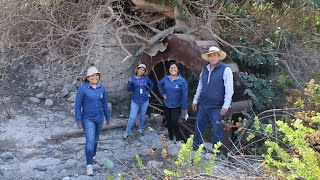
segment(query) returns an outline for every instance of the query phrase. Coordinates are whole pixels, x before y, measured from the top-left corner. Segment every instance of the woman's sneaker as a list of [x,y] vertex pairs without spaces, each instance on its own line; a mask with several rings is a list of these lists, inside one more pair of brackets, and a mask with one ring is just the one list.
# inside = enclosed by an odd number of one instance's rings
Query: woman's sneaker
[[129,136],[127,133],[124,133],[123,139],[127,139]]
[[93,176],[94,174],[93,173],[93,169],[92,165],[87,165],[87,175],[89,176]]
[[144,135],[144,133],[142,129],[140,129],[139,131],[138,129],[138,134],[143,135]]

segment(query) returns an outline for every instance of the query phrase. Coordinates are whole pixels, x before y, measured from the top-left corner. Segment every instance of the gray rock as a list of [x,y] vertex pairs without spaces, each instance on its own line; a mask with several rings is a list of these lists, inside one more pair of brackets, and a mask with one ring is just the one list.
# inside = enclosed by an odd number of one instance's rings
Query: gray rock
[[5,163],[0,157],[0,165],[6,164]]
[[36,166],[38,167],[34,168],[40,171],[47,171],[47,167],[43,166]]
[[43,149],[43,152],[41,152],[43,157],[43,158],[54,157],[55,155],[55,153],[53,149]]
[[1,159],[5,161],[6,160],[10,159],[14,159],[14,155],[13,152],[6,152],[0,155]]
[[66,91],[71,91],[72,87],[73,86],[69,84],[65,84],[63,88],[64,89],[68,90]]
[[69,159],[64,163],[71,167],[76,165],[77,164],[77,160],[73,159]]
[[54,95],[51,96],[55,98],[60,98],[61,94],[62,93],[58,92]]
[[36,95],[36,97],[40,99],[44,99],[45,98],[45,94],[43,92]]
[[206,153],[205,155],[205,159],[208,160],[210,160],[212,156],[212,153]]
[[42,81],[46,78],[42,75],[40,75],[39,77],[38,75],[38,80],[41,81]]
[[54,103],[52,99],[46,99],[45,104],[47,107],[52,107]]
[[42,71],[39,69],[35,69],[31,70],[31,75],[36,78],[37,78],[42,75]]
[[62,97],[65,97],[69,94],[69,90],[64,88],[60,91]]
[[44,88],[47,84],[47,82],[46,81],[42,81],[40,82],[36,85],[35,83],[34,86],[36,86],[40,88]]
[[63,177],[62,180],[71,180],[71,177]]
[[85,175],[78,175],[80,176],[72,177],[72,180],[92,180],[92,177]]
[[74,80],[71,85],[71,89],[70,90],[72,91],[76,91],[79,85],[78,81],[76,80]]
[[52,93],[56,91],[55,85],[52,84],[47,87],[47,91]]
[[171,156],[177,156],[178,153],[180,149],[176,144],[170,144],[168,148],[168,154]]
[[106,167],[110,169],[114,168],[114,164],[113,161],[112,161],[108,158],[103,158],[98,162],[100,163]]
[[40,99],[39,99],[35,97],[30,97],[29,100],[33,103],[37,104],[40,103]]
[[163,162],[159,161],[152,160],[147,163],[148,168],[151,164],[152,168],[157,168],[157,169],[162,167],[163,166]]
[[159,139],[153,139],[151,145],[152,149],[157,149],[159,147],[161,143]]
[[77,93],[72,92],[71,91],[70,96],[67,100],[69,102],[75,103],[73,102],[75,102],[76,94]]
[[96,172],[98,169],[98,172],[101,168],[98,164],[94,164],[93,167],[93,168]]
[[66,119],[66,116],[62,113],[55,112],[57,113],[53,114],[49,114],[48,117],[49,121],[56,121],[54,122],[58,121],[61,121]]

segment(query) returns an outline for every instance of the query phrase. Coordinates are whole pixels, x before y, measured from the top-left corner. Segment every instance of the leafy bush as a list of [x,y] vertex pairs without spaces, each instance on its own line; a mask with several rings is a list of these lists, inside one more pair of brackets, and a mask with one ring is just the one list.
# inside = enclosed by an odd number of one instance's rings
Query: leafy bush
[[244,82],[246,87],[244,94],[249,96],[251,97],[256,108],[256,109],[260,111],[269,108],[271,108],[274,103],[273,100],[275,93],[271,87],[270,83],[265,80],[257,78],[255,75],[241,72],[240,76]]
[[300,110],[296,112],[296,118],[292,120],[292,124],[285,123],[282,121],[277,121],[277,127],[280,133],[281,144],[270,140],[266,141],[265,144],[268,149],[267,154],[262,155],[266,161],[266,169],[271,172],[276,176],[288,179],[298,179],[315,180],[320,177],[320,136],[320,130],[319,126],[320,120],[319,105],[320,101],[320,97],[319,93],[320,89],[320,85],[311,80],[306,88],[301,92],[299,97],[294,98],[292,97],[288,97],[289,102],[300,109]]
[[320,154],[314,150],[306,140],[308,135],[315,131],[311,128],[306,127],[302,124],[302,120],[296,120],[293,125],[293,128],[279,120],[277,123],[280,132],[283,133],[283,140],[286,144],[288,148],[282,147],[275,142],[270,141],[266,141],[265,144],[268,148],[268,153],[263,155],[267,164],[266,168],[271,172],[275,172],[281,177],[287,179],[295,179],[302,178],[308,180],[317,180],[320,176]]

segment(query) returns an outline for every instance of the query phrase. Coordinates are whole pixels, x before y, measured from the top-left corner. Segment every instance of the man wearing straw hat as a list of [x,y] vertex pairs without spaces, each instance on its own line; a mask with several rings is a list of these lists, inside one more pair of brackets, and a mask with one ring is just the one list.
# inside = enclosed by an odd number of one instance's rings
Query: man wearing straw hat
[[202,58],[209,63],[203,68],[201,72],[197,89],[196,93],[194,97],[192,107],[193,111],[198,111],[196,121],[195,131],[196,133],[194,140],[194,148],[198,148],[203,142],[203,137],[207,122],[210,121],[213,128],[214,133],[214,137],[213,144],[218,142],[222,142],[223,136],[223,130],[222,126],[221,121],[226,114],[231,103],[233,92],[233,75],[231,69],[224,63],[221,61],[226,58],[226,53],[216,46],[212,46],[207,53],[202,54]]

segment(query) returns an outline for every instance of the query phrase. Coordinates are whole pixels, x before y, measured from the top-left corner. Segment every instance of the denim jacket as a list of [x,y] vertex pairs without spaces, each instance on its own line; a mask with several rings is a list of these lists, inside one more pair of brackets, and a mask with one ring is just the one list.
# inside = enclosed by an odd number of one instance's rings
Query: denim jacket
[[75,115],[77,123],[78,124],[82,124],[83,121],[87,119],[98,122],[103,121],[105,116],[107,121],[110,120],[110,117],[108,109],[108,100],[106,92],[104,87],[102,84],[98,83],[96,88],[95,89],[90,85],[91,84],[87,82],[85,83],[79,87],[76,95],[75,108]]
[[165,93],[167,97],[164,101],[164,104],[169,108],[181,107],[182,111],[187,109],[188,95],[188,86],[186,81],[183,77],[179,75],[178,78],[173,81],[171,80],[171,76],[167,75],[158,82],[158,89],[162,97]]
[[149,77],[145,76],[144,76],[139,79],[134,75],[131,76],[131,81],[128,81],[127,87],[127,91],[132,91],[133,95],[132,94],[132,99],[135,103],[139,104],[143,104],[145,102],[149,99],[149,95],[151,92],[154,86],[154,84],[150,79]]

